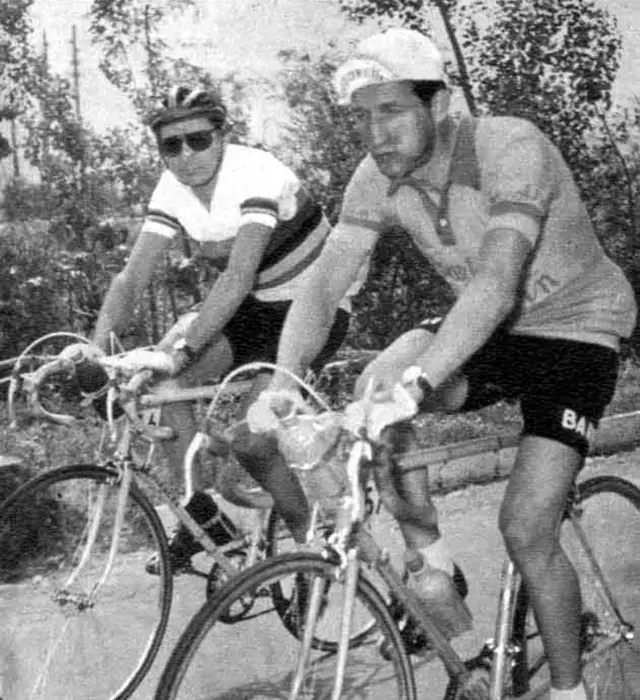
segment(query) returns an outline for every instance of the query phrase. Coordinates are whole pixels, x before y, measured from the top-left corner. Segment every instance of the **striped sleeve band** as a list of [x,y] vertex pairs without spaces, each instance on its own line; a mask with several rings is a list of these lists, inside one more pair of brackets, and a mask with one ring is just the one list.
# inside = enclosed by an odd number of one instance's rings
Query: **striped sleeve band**
[[154,233],[168,238],[172,238],[181,230],[181,223],[176,219],[159,210],[149,209],[145,218],[141,231]]

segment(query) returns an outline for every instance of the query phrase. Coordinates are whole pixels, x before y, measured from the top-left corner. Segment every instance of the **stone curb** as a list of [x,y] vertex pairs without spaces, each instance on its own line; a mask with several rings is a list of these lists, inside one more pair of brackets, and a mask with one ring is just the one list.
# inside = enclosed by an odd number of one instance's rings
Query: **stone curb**
[[[442,493],[460,489],[470,484],[490,483],[494,481],[507,478],[511,471],[519,440],[519,433],[514,432],[500,437],[491,436],[451,444],[447,446],[416,451],[408,454],[401,460],[402,466],[409,470],[426,468],[430,469],[430,480],[433,491]],[[631,450],[640,445],[640,410],[603,418],[590,447],[589,457],[601,456],[623,451]]]

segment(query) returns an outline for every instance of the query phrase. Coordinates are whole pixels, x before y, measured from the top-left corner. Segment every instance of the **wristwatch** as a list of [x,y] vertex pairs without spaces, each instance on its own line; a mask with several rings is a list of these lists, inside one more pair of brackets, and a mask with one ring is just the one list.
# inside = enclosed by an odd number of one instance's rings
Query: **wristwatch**
[[189,363],[193,363],[197,358],[198,353],[191,347],[188,344],[185,338],[183,337],[175,342],[173,346],[173,350],[183,352]]
[[413,365],[408,368],[403,372],[402,379],[402,384],[415,384],[420,390],[425,398],[433,393],[434,389],[428,379],[419,366]]

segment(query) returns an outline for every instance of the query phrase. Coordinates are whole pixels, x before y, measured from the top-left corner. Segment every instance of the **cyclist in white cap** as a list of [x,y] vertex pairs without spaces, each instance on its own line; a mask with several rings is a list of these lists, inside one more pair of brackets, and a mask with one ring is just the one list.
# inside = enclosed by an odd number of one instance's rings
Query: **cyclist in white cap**
[[[312,279],[292,305],[281,336],[278,363],[300,374],[325,342],[340,299],[386,230],[400,226],[451,287],[457,299],[437,330],[426,324],[402,335],[366,368],[356,387],[361,394],[372,379],[379,392],[399,384],[414,396],[417,410],[471,411],[504,397],[519,399],[523,417],[522,438],[498,519],[508,551],[520,569],[532,599],[551,668],[553,700],[586,700],[579,664],[580,592],[575,572],[559,544],[556,527],[574,478],[583,464],[591,436],[615,390],[620,340],[629,336],[637,319],[634,295],[622,272],[602,251],[571,173],[558,150],[532,123],[515,117],[452,118],[441,55],[429,39],[413,30],[393,29],[360,42],[353,56],[334,75],[338,100],[352,109],[358,133],[370,151],[353,174],[344,196],[340,218],[329,238]],[[415,472],[400,478],[405,496],[425,513],[423,525],[400,522],[414,569],[416,561],[425,567],[412,579],[419,595],[433,570],[456,571],[428,497],[427,474]],[[285,377],[276,376],[271,389],[289,388]],[[389,439],[394,440],[409,429],[404,424]]]

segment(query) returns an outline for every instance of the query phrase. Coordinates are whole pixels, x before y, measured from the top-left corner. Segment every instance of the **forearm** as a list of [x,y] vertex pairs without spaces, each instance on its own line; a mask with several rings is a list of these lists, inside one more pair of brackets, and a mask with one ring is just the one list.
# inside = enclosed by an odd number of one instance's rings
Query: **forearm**
[[107,293],[99,313],[93,335],[93,342],[104,350],[108,349],[110,334],[120,335],[124,330],[134,308],[138,301],[135,287],[129,283],[124,276],[118,275],[114,279]]
[[303,295],[294,301],[289,311],[281,335],[279,346],[277,364],[301,377],[326,344],[337,309],[337,304],[325,296],[315,295],[308,290]]
[[243,276],[226,273],[222,273],[217,279],[204,302],[197,316],[189,326],[185,334],[186,342],[194,351],[198,352],[220,333],[236,312],[244,299],[251,290],[251,280]]
[[461,368],[466,361],[487,342],[494,332],[506,319],[515,305],[515,293],[513,289],[504,287],[489,278],[481,278],[473,280],[451,309],[419,363],[433,388],[440,385]]

